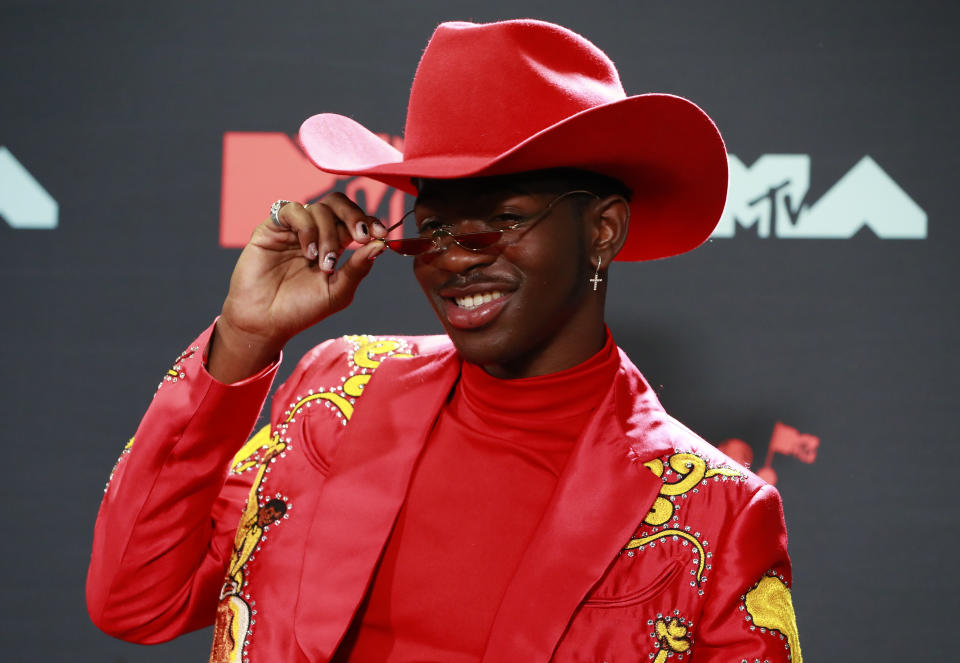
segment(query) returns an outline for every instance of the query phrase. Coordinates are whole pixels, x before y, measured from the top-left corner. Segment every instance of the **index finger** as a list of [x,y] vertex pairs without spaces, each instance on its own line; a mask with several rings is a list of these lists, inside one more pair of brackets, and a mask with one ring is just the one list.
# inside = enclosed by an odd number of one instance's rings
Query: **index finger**
[[341,192],[334,192],[321,199],[322,203],[329,207],[336,217],[343,223],[352,239],[360,244],[365,244],[373,238],[372,229],[373,224],[381,224],[377,218],[369,215],[355,202]]

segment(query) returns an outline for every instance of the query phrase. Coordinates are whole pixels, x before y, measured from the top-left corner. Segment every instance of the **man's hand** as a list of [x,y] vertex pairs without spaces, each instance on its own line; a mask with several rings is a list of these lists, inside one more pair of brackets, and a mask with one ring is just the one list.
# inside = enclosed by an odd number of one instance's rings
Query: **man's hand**
[[[373,261],[386,247],[381,241],[370,241],[385,236],[385,229],[378,220],[365,214],[362,209],[341,193],[333,193],[306,207],[294,202],[285,204],[277,215],[286,228],[279,227],[269,218],[257,226],[238,260],[208,354],[208,370],[218,381],[232,383],[254,374],[269,364],[290,338],[350,304],[361,280],[369,273]],[[336,262],[351,241],[360,245],[337,270]]]

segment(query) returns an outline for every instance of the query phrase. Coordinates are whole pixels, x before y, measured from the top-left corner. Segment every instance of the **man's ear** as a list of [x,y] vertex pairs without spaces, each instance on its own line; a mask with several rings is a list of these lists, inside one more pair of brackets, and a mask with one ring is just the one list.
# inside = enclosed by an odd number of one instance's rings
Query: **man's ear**
[[590,255],[601,257],[603,266],[608,266],[624,245],[629,231],[630,213],[629,202],[622,195],[611,195],[595,202],[592,207],[590,216],[591,220]]

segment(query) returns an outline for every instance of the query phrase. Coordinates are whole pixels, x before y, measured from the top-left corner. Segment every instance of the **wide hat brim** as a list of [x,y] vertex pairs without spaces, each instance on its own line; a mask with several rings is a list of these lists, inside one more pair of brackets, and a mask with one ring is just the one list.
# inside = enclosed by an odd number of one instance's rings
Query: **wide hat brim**
[[711,119],[691,101],[670,94],[643,94],[588,108],[551,125],[499,154],[435,154],[407,159],[392,145],[350,118],[335,114],[317,114],[304,122],[298,135],[304,152],[317,167],[329,173],[367,177],[412,194],[417,193],[412,178],[446,179],[499,175],[562,167],[581,168],[617,178],[633,191],[628,239],[616,259],[623,261],[651,260],[680,254],[699,246],[711,235],[723,211],[728,185],[727,158],[723,140]]

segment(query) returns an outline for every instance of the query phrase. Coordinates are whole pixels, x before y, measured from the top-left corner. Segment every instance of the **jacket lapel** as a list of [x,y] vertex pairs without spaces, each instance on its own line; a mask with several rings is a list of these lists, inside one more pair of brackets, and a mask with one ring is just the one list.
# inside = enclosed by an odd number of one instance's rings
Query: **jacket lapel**
[[459,362],[453,350],[436,354],[384,360],[369,383],[346,430],[329,475],[319,493],[304,554],[295,626],[298,643],[309,660],[324,661],[331,657],[361,600],[406,494],[411,474],[434,422],[459,374]]
[[598,581],[649,510],[660,489],[661,481],[642,464],[670,448],[656,432],[665,415],[652,391],[621,350],[621,366],[613,385],[584,431],[564,469],[550,503],[504,597],[495,619],[483,661],[491,663],[509,660],[526,661],[548,661],[579,604]]

